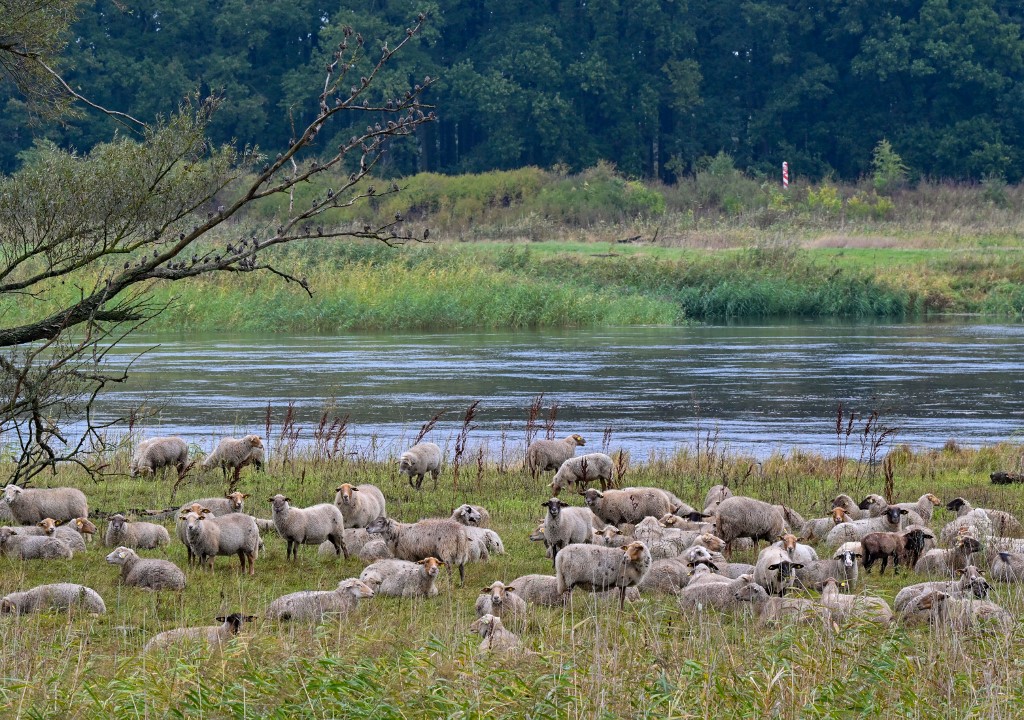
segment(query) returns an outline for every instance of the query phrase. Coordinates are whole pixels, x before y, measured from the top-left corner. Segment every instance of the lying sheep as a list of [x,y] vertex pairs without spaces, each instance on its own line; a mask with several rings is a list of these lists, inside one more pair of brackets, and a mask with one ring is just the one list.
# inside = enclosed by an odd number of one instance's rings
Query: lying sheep
[[856,586],[858,578],[858,558],[862,557],[861,543],[845,543],[834,552],[832,558],[808,563],[796,570],[796,584],[808,590],[820,590],[830,577],[840,582],[844,582],[850,587]]
[[[441,449],[436,444],[428,442],[421,442],[410,448],[401,455],[399,463],[399,474],[407,475],[410,486],[417,490],[421,488],[422,482],[426,474],[430,473],[435,486],[439,476],[442,458]],[[414,475],[417,479],[413,482]]]
[[214,648],[219,648],[239,634],[243,623],[256,620],[256,616],[233,613],[227,616],[219,616],[215,618],[222,625],[187,628],[179,628],[162,632],[153,637],[143,648],[143,653],[167,648],[178,643],[193,643],[204,642]]
[[47,517],[62,522],[68,521],[78,517],[88,517],[88,506],[86,496],[78,489],[67,487],[47,489],[27,489],[9,483],[4,489],[3,497],[16,523],[20,525],[34,525]]
[[720,502],[715,517],[715,534],[726,542],[726,555],[732,551],[731,543],[738,538],[745,537],[752,539],[756,545],[757,540],[772,542],[788,529],[784,514],[775,506],[753,498],[742,496],[735,496]]
[[360,600],[374,597],[374,590],[361,580],[350,578],[340,582],[334,591],[303,591],[291,593],[280,597],[271,602],[265,613],[267,619],[282,621],[293,620],[301,620],[319,622],[328,614],[343,617],[355,609]]
[[600,480],[602,489],[607,489],[612,486],[613,466],[613,461],[608,455],[601,453],[590,453],[580,456],[572,457],[563,462],[556,473],[551,484],[553,496],[557,497],[564,487],[575,487],[579,493],[585,492],[587,484],[596,480]]
[[[865,535],[875,532],[897,532],[905,528],[909,523],[907,519],[908,511],[890,504],[879,516],[848,522],[838,522],[826,537],[826,543],[833,548],[847,542],[861,541]],[[832,511],[836,517],[846,519],[846,512],[841,508],[836,508]]]
[[130,462],[130,477],[153,475],[167,467],[174,467],[179,477],[183,475],[187,466],[188,445],[182,437],[157,437],[140,442],[136,449]]
[[1011,514],[1004,511],[981,508],[974,508],[963,497],[958,497],[947,504],[947,509],[956,513],[958,518],[966,516],[976,510],[985,513],[991,522],[993,528],[989,534],[1004,537],[1019,537],[1024,535],[1024,528],[1018,520]]
[[121,582],[126,585],[154,591],[165,590],[184,590],[186,583],[185,573],[173,563],[169,561],[160,559],[144,559],[139,557],[135,551],[127,547],[119,547],[106,556],[106,563],[121,566],[120,577]]
[[954,598],[941,591],[930,591],[915,597],[907,606],[901,616],[901,620],[909,624],[916,622],[926,622],[935,626],[960,631],[987,625],[994,625],[1004,632],[1014,625],[1013,616],[1002,607],[993,602],[964,598]]
[[536,478],[539,471],[558,470],[564,462],[574,456],[577,446],[585,446],[586,442],[584,438],[578,434],[572,434],[561,440],[552,440],[540,439],[530,443],[526,453],[526,467],[530,473],[531,477]]
[[923,551],[926,539],[934,539],[934,535],[929,531],[918,528],[899,533],[889,532],[876,532],[865,535],[861,541],[863,552],[863,561],[865,572],[869,574],[871,567],[875,561],[881,559],[882,565],[879,574],[883,575],[891,556],[893,563],[893,572],[897,575],[900,562],[911,568],[915,566]]
[[215,449],[201,462],[201,468],[205,472],[219,466],[222,471],[222,475],[226,480],[229,469],[233,474],[233,482],[239,482],[241,469],[252,464],[257,470],[262,470],[264,455],[264,446],[262,440],[258,435],[252,434],[239,438],[222,438]]
[[469,526],[488,527],[490,522],[490,515],[488,511],[481,506],[467,504],[463,504],[453,511],[451,518],[461,524]]
[[765,588],[755,582],[750,582],[739,588],[734,595],[737,601],[750,603],[759,620],[768,623],[787,623],[794,622],[810,624],[819,624],[824,628],[830,628],[832,624],[831,613],[827,608],[810,600],[799,598],[787,598],[770,596]]
[[23,560],[70,559],[73,554],[72,549],[60,539],[53,537],[34,535],[24,535],[14,528],[10,527],[0,527],[0,554],[14,557]]
[[637,587],[641,592],[652,592],[668,594],[675,594],[687,586],[691,578],[690,572],[691,568],[690,562],[681,558],[672,558],[653,560],[648,571]]
[[179,514],[187,512],[192,509],[192,506],[197,504],[211,512],[213,516],[219,517],[227,514],[244,512],[244,501],[251,495],[237,491],[233,491],[222,497],[204,498],[191,501],[182,505],[179,509]]
[[[344,530],[344,535],[345,545],[351,555],[359,557],[361,553],[368,544],[374,542],[381,543],[380,539],[369,535],[365,528],[350,528]],[[335,558],[338,557],[333,542],[326,540],[318,546],[318,556]],[[271,520],[271,528],[277,531],[273,526]],[[390,557],[389,551],[385,557]]]
[[[51,537],[59,540],[69,547],[72,553],[87,551],[85,537],[75,529],[77,525],[73,523],[66,527],[51,518],[46,518],[33,526],[17,527],[17,535],[22,536],[28,536]],[[96,527],[86,520],[89,526]]]
[[1024,582],[1024,554],[1005,551],[999,551],[996,558],[991,565],[991,573],[993,578],[1002,582],[1015,583]]
[[596,516],[605,523],[618,526],[627,523],[639,523],[647,517],[652,517],[656,520],[672,513],[673,508],[665,492],[657,488],[632,488],[621,490],[610,490],[602,491],[592,488],[584,492],[585,503]]
[[589,508],[570,506],[555,496],[540,504],[548,509],[544,522],[544,538],[551,551],[553,565],[557,560],[557,555],[564,548],[572,544],[588,544],[592,536],[592,530],[600,522]]
[[940,540],[942,544],[948,547],[953,545],[961,536],[966,535],[972,537],[985,545],[989,544],[995,536],[995,530],[991,518],[985,510],[976,509],[958,517],[946,524],[940,532]]
[[343,555],[348,560],[349,554],[344,542],[344,519],[341,512],[336,505],[325,503],[315,505],[305,508],[295,508],[290,505],[290,498],[278,493],[269,499],[272,506],[272,515],[277,532],[287,541],[286,558],[292,558],[297,561],[298,546],[305,544],[317,545],[328,540],[335,546],[336,555]]
[[501,555],[505,553],[503,542],[498,534],[491,529],[469,526],[465,527],[470,546],[470,561],[487,561],[492,553]]
[[618,528],[613,525],[607,525],[601,530],[596,528],[592,529],[592,533],[591,544],[600,545],[607,547],[619,548],[624,547],[635,540],[635,538],[624,533]]
[[634,542],[622,549],[616,549],[597,546],[576,544],[565,547],[555,558],[555,568],[559,592],[566,594],[577,586],[596,591],[604,591],[616,587],[620,589],[620,609],[624,608],[626,588],[638,585],[648,571],[652,562],[649,550],[642,542]]
[[399,523],[391,518],[379,517],[373,521],[367,529],[370,535],[380,535],[396,558],[402,560],[417,561],[435,557],[451,569],[458,567],[460,576],[460,583],[464,583],[465,565],[469,557],[469,541],[465,526],[449,519],[426,519],[413,524]]
[[[537,574],[529,574],[515,579],[511,585],[516,588],[516,594],[529,603],[548,606],[564,606],[568,600],[567,595],[559,591],[557,577]],[[600,600],[618,600],[619,589],[613,589],[602,592],[590,592],[593,596]],[[628,587],[626,591],[626,600],[633,603],[641,598],[637,587]]]
[[838,584],[834,578],[830,578],[825,581],[821,594],[820,603],[829,610],[836,621],[841,623],[851,619],[861,618],[887,626],[893,621],[893,613],[887,602],[882,598],[860,595],[849,595],[840,593]]
[[897,612],[903,612],[918,597],[928,592],[941,591],[953,597],[973,597],[979,599],[986,599],[991,589],[990,585],[978,569],[974,565],[970,565],[959,571],[960,578],[956,580],[934,581],[919,583],[904,587],[899,591],[894,600],[894,607]]
[[842,508],[851,520],[855,520],[864,519],[872,516],[867,508],[862,509],[856,501],[849,495],[844,493],[836,496],[832,502],[832,509],[838,508]]
[[782,548],[770,546],[761,551],[756,562],[753,576],[754,582],[764,587],[769,594],[782,596],[795,582],[797,570],[803,567],[803,563],[792,562],[788,552]]
[[857,507],[862,511],[868,513],[856,519],[865,519],[869,517],[876,517],[882,514],[886,509],[890,503],[883,496],[876,494],[868,494]]
[[181,516],[185,523],[187,543],[200,567],[205,566],[212,572],[215,557],[238,555],[240,562],[241,573],[255,574],[254,564],[259,552],[260,536],[255,520],[250,516],[239,513],[231,513],[218,517],[204,509],[199,512],[189,512]]
[[981,545],[975,538],[964,535],[959,538],[953,549],[933,549],[923,555],[913,568],[917,574],[950,575],[966,567],[971,564],[971,555],[981,550]]
[[802,528],[799,535],[806,541],[821,541],[825,539],[830,531],[836,526],[836,517],[830,514],[829,516],[822,518],[815,518],[807,521]]
[[651,551],[652,559],[664,559],[677,556],[691,545],[696,536],[695,532],[678,530],[671,528],[666,528],[662,522],[651,516],[647,516],[634,527],[633,537],[637,540],[644,542]]
[[520,642],[518,636],[504,628],[501,618],[491,614],[485,614],[473,622],[470,626],[470,631],[481,636],[483,640],[478,648],[482,651],[507,652],[518,649]]
[[786,551],[792,561],[801,563],[806,565],[819,559],[816,551],[811,546],[798,542],[798,538],[791,533],[784,533],[769,547],[774,547],[781,548]]
[[693,610],[699,612],[707,608],[711,608],[723,612],[743,609],[742,601],[737,598],[737,593],[748,585],[754,583],[754,577],[749,574],[745,574],[735,579],[707,582],[689,583],[679,594],[679,605],[682,610]]
[[344,528],[365,528],[377,517],[386,515],[386,502],[383,494],[379,488],[371,484],[363,484],[356,486],[345,483],[336,488],[334,503],[340,510],[344,520]]
[[153,549],[170,544],[170,537],[166,528],[158,524],[146,522],[128,522],[123,514],[117,513],[108,519],[109,523],[104,538],[104,544],[108,547],[126,546],[132,548]]
[[527,606],[526,601],[516,594],[514,585],[506,585],[500,581],[494,581],[490,586],[483,589],[475,604],[475,609],[477,617],[489,614],[508,620],[517,626],[522,626],[526,622]]
[[57,583],[37,586],[26,591],[12,593],[0,599],[0,613],[28,614],[45,610],[67,611],[73,608],[80,608],[86,612],[96,614],[106,613],[105,603],[99,594],[94,590],[85,586],[71,583]]
[[432,597],[437,595],[436,578],[444,563],[433,556],[415,562],[393,559],[377,561],[366,567],[360,575],[360,580],[366,583],[379,595],[398,597]]

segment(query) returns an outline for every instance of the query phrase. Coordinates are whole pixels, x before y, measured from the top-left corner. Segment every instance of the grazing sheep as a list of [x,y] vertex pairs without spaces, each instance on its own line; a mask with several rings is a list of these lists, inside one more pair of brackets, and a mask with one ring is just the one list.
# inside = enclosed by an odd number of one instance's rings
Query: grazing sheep
[[1014,625],[1013,616],[996,603],[968,598],[955,598],[944,592],[938,591],[929,591],[915,597],[906,607],[900,619],[907,623],[927,622],[935,626],[960,631],[987,625],[994,625],[999,629],[1005,631]]
[[327,591],[303,591],[291,593],[278,598],[271,602],[265,613],[267,619],[283,621],[290,620],[303,620],[319,622],[328,614],[342,617],[354,610],[360,600],[374,597],[374,590],[361,580],[350,578],[340,582],[335,590]]
[[107,611],[102,597],[94,590],[82,585],[70,583],[57,583],[40,585],[23,592],[14,592],[0,599],[0,613],[27,614],[47,610],[67,611],[73,608],[80,608],[88,613],[102,614]]
[[464,584],[464,568],[469,556],[469,541],[465,526],[449,519],[426,519],[413,524],[399,523],[391,518],[379,517],[366,528],[370,535],[380,535],[396,558],[401,560],[418,561],[433,557],[438,559],[451,570],[458,566],[460,577],[460,583]]
[[[909,524],[907,520],[908,510],[890,504],[882,514],[869,518],[847,522],[840,522],[826,535],[826,544],[832,547],[837,547],[846,542],[860,542],[866,534],[876,532],[897,532],[905,528]],[[838,518],[845,518],[846,514],[842,508],[833,508],[833,514]]]
[[541,439],[533,441],[526,450],[526,466],[530,473],[531,477],[536,478],[539,471],[558,470],[564,462],[575,455],[576,446],[585,446],[586,442],[584,438],[576,433],[561,440],[551,440]]
[[796,582],[806,590],[820,590],[828,579],[833,578],[840,582],[845,582],[851,587],[857,584],[858,576],[858,567],[857,558],[862,557],[862,550],[860,542],[845,543],[836,550],[831,559],[819,560],[808,563],[796,571]]
[[787,527],[785,516],[773,505],[746,496],[735,496],[720,502],[715,517],[715,534],[726,542],[726,555],[730,554],[733,540],[743,537],[749,537],[755,544],[759,540],[773,541],[786,531]]
[[904,508],[917,514],[923,520],[922,524],[930,523],[932,519],[934,507],[941,504],[941,499],[932,493],[926,493],[920,497],[918,501],[913,503],[896,503],[897,507]]
[[21,534],[20,530],[10,527],[0,527],[0,555],[8,555],[24,560],[69,559],[74,553],[67,543],[55,537]]
[[344,520],[344,528],[364,528],[377,517],[386,515],[386,504],[384,496],[380,489],[371,484],[363,484],[356,486],[346,483],[337,487],[334,503],[340,510]]
[[600,480],[602,489],[607,489],[611,485],[613,470],[613,461],[608,455],[601,453],[591,453],[580,456],[576,456],[568,459],[560,466],[553,479],[551,484],[553,496],[557,497],[564,486],[574,486],[580,494],[586,490],[587,484],[596,480]]
[[793,561],[805,564],[819,560],[816,550],[810,546],[798,542],[798,538],[791,533],[783,533],[776,542],[772,543],[771,547],[776,547],[784,549]]
[[34,525],[47,517],[57,521],[64,522],[80,517],[88,517],[88,507],[86,497],[79,489],[65,487],[46,489],[27,489],[9,483],[4,489],[3,496],[16,523],[20,525]]
[[547,544],[550,548],[553,565],[556,561],[558,553],[568,545],[589,543],[592,537],[592,531],[600,522],[589,508],[581,507],[572,507],[555,496],[540,504],[548,509],[544,522],[544,537]]
[[255,575],[254,562],[258,555],[260,540],[258,527],[252,517],[241,513],[231,513],[219,517],[215,516],[203,509],[197,513],[191,511],[181,517],[185,521],[187,542],[199,566],[205,566],[212,572],[215,557],[238,555],[240,562],[240,571],[245,573],[248,565],[248,574]]
[[595,528],[592,531],[591,545],[592,544],[618,548],[624,547],[636,539],[624,533],[618,528],[613,525],[606,525],[603,529],[599,530]]
[[223,477],[227,478],[228,469],[232,470],[234,483],[239,480],[241,470],[248,465],[253,465],[258,470],[262,469],[264,446],[260,436],[251,434],[239,439],[233,438],[224,438],[220,440],[217,446],[202,462],[201,468],[205,472],[217,467],[221,468]]
[[647,517],[658,519],[666,515],[672,514],[673,507],[665,492],[657,488],[630,488],[622,490],[610,490],[602,491],[592,488],[584,492],[585,503],[595,515],[604,522],[618,526],[627,523],[639,523]]
[[183,474],[187,465],[188,445],[182,437],[157,437],[140,442],[136,449],[130,462],[130,476],[134,478],[140,476],[153,475],[167,467],[174,466],[180,478]]
[[906,586],[899,591],[894,600],[894,607],[897,612],[903,612],[915,598],[928,592],[937,591],[945,592],[952,597],[973,597],[979,599],[986,599],[991,589],[990,585],[978,569],[974,565],[970,565],[959,571],[960,578],[956,580],[930,581]]
[[901,561],[909,567],[913,568],[922,554],[926,538],[934,539],[934,535],[929,531],[918,528],[899,533],[891,532],[876,532],[865,535],[861,541],[863,552],[863,561],[865,572],[869,574],[874,561],[880,559],[882,564],[879,574],[883,576],[890,557],[893,561],[894,574],[898,574],[899,565]]
[[971,564],[971,555],[982,549],[979,541],[972,537],[966,535],[959,537],[953,549],[933,549],[924,554],[914,566],[914,571],[919,574],[943,575],[948,576]]
[[1004,551],[999,551],[996,558],[991,564],[991,573],[993,578],[1002,582],[1015,583],[1024,582],[1024,554]]
[[795,571],[803,567],[803,563],[797,563],[792,561],[788,552],[782,548],[770,546],[761,551],[755,564],[754,581],[766,589],[769,594],[782,596],[794,583],[796,577]]
[[642,542],[634,542],[622,549],[607,548],[599,546],[575,544],[566,547],[555,557],[555,568],[559,592],[566,593],[578,586],[597,591],[604,591],[616,587],[620,589],[620,609],[624,608],[626,587],[637,586],[648,571],[652,562],[649,550]]
[[514,585],[506,585],[500,581],[495,581],[490,586],[483,589],[475,604],[475,610],[478,617],[489,614],[509,620],[519,626],[523,625],[526,619],[527,607],[526,601],[516,594]]
[[368,585],[379,595],[398,597],[432,597],[437,595],[436,578],[444,563],[433,556],[416,562],[394,559],[388,559],[375,562],[365,568],[359,578]]
[[219,616],[215,618],[222,625],[190,628],[179,628],[162,632],[153,637],[143,648],[143,652],[164,649],[178,643],[196,643],[204,641],[213,648],[218,648],[239,634],[243,623],[256,620],[256,616],[233,613],[227,616]]
[[885,511],[889,504],[887,499],[877,494],[868,494],[857,507],[862,511],[868,513],[856,519],[865,519],[869,517],[876,517],[880,515]]
[[[433,481],[436,485],[440,471],[442,456],[441,449],[435,443],[423,442],[415,445],[401,455],[399,465],[399,474],[407,475],[410,486],[417,490],[421,488],[422,482],[426,474],[430,473]],[[416,483],[412,482],[415,475]]]
[[1010,513],[1004,511],[981,508],[974,508],[963,497],[958,497],[947,504],[947,509],[957,513],[958,519],[968,516],[973,512],[981,512],[987,515],[991,523],[992,529],[986,534],[1004,537],[1019,537],[1024,535],[1024,526]]
[[128,522],[123,514],[118,513],[109,518],[109,523],[104,538],[104,544],[108,547],[126,546],[132,548],[153,549],[168,545],[170,541],[170,537],[166,528],[158,524],[146,522]]
[[272,506],[272,515],[277,532],[287,541],[286,558],[292,558],[297,561],[298,547],[303,544],[318,545],[325,541],[330,541],[335,547],[336,555],[343,555],[348,560],[349,553],[344,543],[344,519],[341,511],[336,505],[324,503],[304,508],[295,508],[290,506],[290,498],[278,494],[268,499]]
[[[565,606],[569,597],[558,590],[558,579],[554,576],[535,574],[529,574],[516,579],[510,584],[516,588],[516,594],[529,603],[548,606]],[[600,600],[618,600],[619,589],[613,589],[608,591],[588,593]],[[629,587],[626,591],[626,601],[633,602],[640,599],[640,594],[637,587]]]
[[703,506],[705,514],[726,499],[735,495],[726,485],[717,484],[711,487],[707,492]]
[[837,622],[844,622],[851,619],[861,618],[887,626],[893,621],[893,612],[887,602],[881,598],[862,595],[850,595],[840,593],[837,581],[833,578],[829,578],[825,582],[821,592],[820,603],[831,611],[834,618]]
[[796,622],[810,624],[821,624],[823,628],[830,628],[832,623],[831,613],[827,608],[810,600],[799,598],[787,598],[770,596],[765,588],[755,582],[750,582],[736,590],[734,596],[736,600],[751,603],[755,613],[761,622],[771,623]]
[[501,618],[491,614],[485,614],[473,622],[470,626],[470,631],[481,636],[483,640],[478,648],[482,651],[508,652],[518,649],[520,642],[518,636],[504,628]]
[[160,559],[144,559],[139,557],[135,551],[127,547],[119,547],[106,556],[106,563],[121,566],[120,579],[123,584],[154,591],[163,590],[184,590],[186,583],[185,573],[173,563],[169,561]]
[[464,525],[471,525],[481,527],[488,527],[490,522],[490,514],[484,507],[475,505],[463,504],[453,511],[451,518]]

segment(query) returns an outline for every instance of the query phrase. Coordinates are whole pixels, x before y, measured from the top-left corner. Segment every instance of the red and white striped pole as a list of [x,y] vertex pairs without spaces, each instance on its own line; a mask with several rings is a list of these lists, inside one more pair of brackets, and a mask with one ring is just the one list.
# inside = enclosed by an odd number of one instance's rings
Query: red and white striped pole
[[783,161],[782,166],[782,185],[784,189],[787,189],[789,185],[789,171],[788,162]]

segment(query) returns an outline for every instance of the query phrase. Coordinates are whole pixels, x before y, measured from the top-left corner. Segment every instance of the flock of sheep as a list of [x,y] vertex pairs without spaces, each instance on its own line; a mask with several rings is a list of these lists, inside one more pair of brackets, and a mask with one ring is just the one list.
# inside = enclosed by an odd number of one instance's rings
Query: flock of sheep
[[[586,441],[575,433],[562,440],[539,440],[528,446],[527,466],[532,474],[553,470],[552,497],[540,503],[545,516],[529,537],[544,544],[554,575],[530,574],[482,589],[470,631],[480,634],[482,650],[512,650],[521,644],[513,629],[523,629],[530,605],[564,606],[575,587],[618,601],[619,607],[645,594],[672,594],[685,612],[750,612],[765,621],[821,622],[827,629],[854,616],[882,623],[927,623],[959,629],[990,623],[1007,629],[1014,621],[1007,611],[987,599],[991,586],[978,566],[987,566],[993,580],[1024,583],[1024,529],[1009,512],[973,507],[961,497],[946,505],[958,516],[936,533],[931,527],[932,511],[942,500],[929,492],[915,502],[893,504],[875,494],[858,503],[846,494],[836,497],[830,515],[805,521],[793,508],[735,495],[725,486],[712,487],[698,510],[667,490],[654,487],[613,488],[611,458],[601,453],[574,454]],[[263,613],[270,620],[315,622],[349,613],[362,600],[377,596],[436,597],[438,575],[444,567],[464,581],[466,564],[504,553],[503,541],[489,526],[490,514],[481,506],[464,504],[447,517],[401,523],[388,516],[386,498],[378,487],[345,483],[336,488],[333,501],[298,508],[282,493],[269,498],[271,519],[246,514],[244,492],[186,502],[177,513],[174,534],[188,549],[188,564],[212,569],[216,556],[238,556],[241,570],[253,575],[267,535],[274,533],[285,541],[287,559],[297,559],[301,545],[316,545],[321,556],[356,556],[368,564],[357,578],[342,579],[335,590],[294,592],[271,601]],[[8,484],[2,495],[15,525],[0,528],[0,553],[25,560],[66,558],[84,550],[97,528],[88,518],[87,496],[75,488],[27,489]],[[154,591],[185,589],[187,573],[169,560],[142,556],[136,551],[163,548],[172,541],[168,527],[115,514],[108,519],[103,542],[112,549],[105,561],[119,567],[122,585]],[[60,582],[9,594],[0,600],[0,613],[22,613],[78,607],[90,613],[105,613],[105,602],[95,590],[78,584]],[[218,625],[167,630],[148,640],[146,651],[190,640],[216,645],[236,635],[254,616],[235,613],[217,617]],[[938,579],[902,588],[891,607],[885,600],[856,591],[860,577],[878,564],[883,574],[890,562]],[[132,474],[152,474],[164,467],[186,468],[188,446],[179,438],[156,438],[140,443],[131,463]],[[223,440],[203,465],[234,471],[263,462],[263,447],[257,435]],[[402,454],[398,469],[417,490],[427,474],[438,477],[443,453],[437,445],[423,441]],[[753,564],[730,562],[734,550],[754,548],[762,540],[767,542]],[[579,492],[583,505],[574,505],[558,497],[566,487]],[[811,541],[830,550],[820,558]]]

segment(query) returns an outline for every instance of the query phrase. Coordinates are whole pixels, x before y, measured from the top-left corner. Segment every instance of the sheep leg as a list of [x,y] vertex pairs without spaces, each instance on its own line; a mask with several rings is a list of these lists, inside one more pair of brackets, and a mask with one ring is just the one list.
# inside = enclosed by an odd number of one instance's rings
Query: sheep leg
[[328,537],[335,549],[336,555],[344,555],[345,560],[349,559],[349,553],[345,545],[343,536],[340,540],[334,533]]
[[622,586],[620,589],[620,611],[624,611],[624,605],[626,593],[626,586]]
[[430,471],[432,477],[433,483],[433,489],[436,490],[438,485],[439,470],[435,469]]
[[888,564],[888,560],[889,558],[888,554],[883,554],[881,558],[881,563],[882,563],[879,575],[883,576]]
[[460,564],[459,566],[460,582],[460,587],[464,586],[464,564]]

